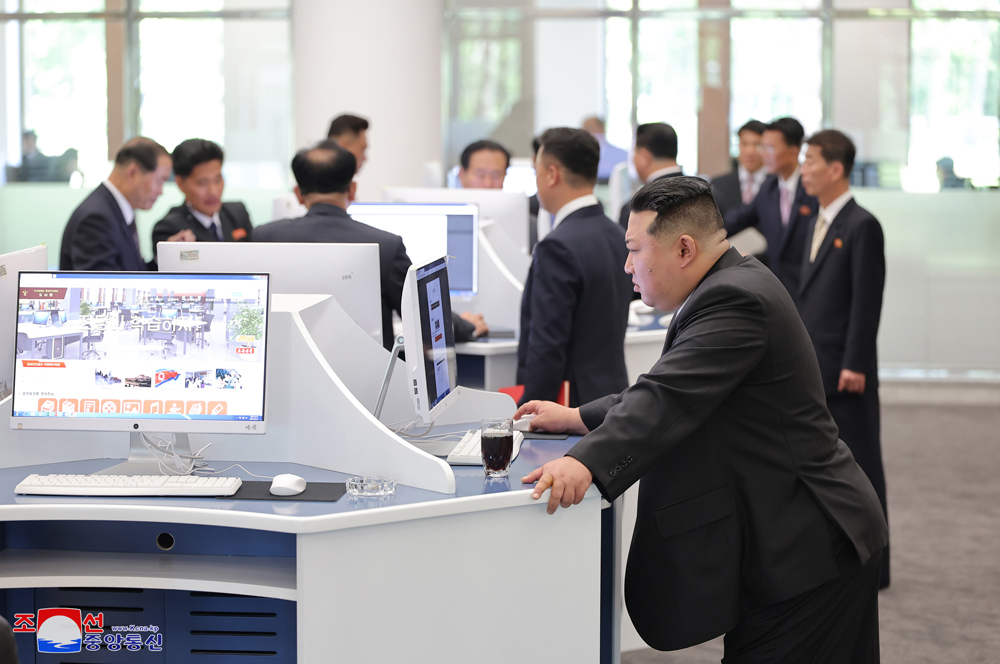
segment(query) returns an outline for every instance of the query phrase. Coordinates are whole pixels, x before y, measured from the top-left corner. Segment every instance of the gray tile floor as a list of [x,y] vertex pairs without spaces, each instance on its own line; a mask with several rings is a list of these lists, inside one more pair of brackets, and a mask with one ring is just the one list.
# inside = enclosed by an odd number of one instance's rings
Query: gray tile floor
[[[893,555],[892,586],[880,594],[880,626],[883,664],[896,664],[1000,662],[1000,424],[1000,408],[992,406],[969,406],[887,405],[883,407],[883,447],[886,470]],[[671,654],[641,649],[622,654],[622,664],[705,664],[721,661],[722,639]]]

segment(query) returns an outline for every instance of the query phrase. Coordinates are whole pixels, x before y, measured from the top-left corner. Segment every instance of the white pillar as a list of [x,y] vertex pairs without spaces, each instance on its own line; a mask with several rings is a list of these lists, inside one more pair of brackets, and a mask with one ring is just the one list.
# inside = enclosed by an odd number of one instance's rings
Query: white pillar
[[343,112],[364,116],[370,121],[368,159],[359,176],[358,194],[359,200],[381,200],[382,189],[387,186],[421,186],[424,163],[441,159],[442,94],[441,89],[443,0],[380,0],[374,3],[339,0],[294,0],[292,14],[295,138],[297,147],[304,147],[325,138],[330,120]]

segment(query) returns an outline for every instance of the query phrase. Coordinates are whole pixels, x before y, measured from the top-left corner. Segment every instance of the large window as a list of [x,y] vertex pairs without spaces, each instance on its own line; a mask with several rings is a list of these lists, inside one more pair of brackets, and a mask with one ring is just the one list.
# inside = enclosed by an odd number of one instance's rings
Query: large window
[[5,0],[0,15],[0,87],[6,101],[0,108],[0,153],[6,166],[2,181],[71,181],[90,186],[106,177],[112,157],[125,139],[142,133],[172,150],[183,139],[198,137],[217,141],[227,150],[226,177],[236,187],[283,187],[287,162],[292,150],[291,59],[287,0]]
[[677,128],[680,146],[679,162],[687,173],[715,175],[728,170],[737,144],[732,132],[751,118],[765,121],[788,114],[799,119],[808,133],[828,126],[845,130],[859,147],[855,184],[927,192],[951,187],[996,188],[1000,182],[1000,0],[618,0],[450,0],[447,4],[446,94],[448,107],[446,160],[453,166],[464,144],[481,137],[512,141],[511,151],[525,157],[532,136],[554,124],[577,126],[590,114],[605,117],[608,142],[629,149],[638,123],[665,121]]

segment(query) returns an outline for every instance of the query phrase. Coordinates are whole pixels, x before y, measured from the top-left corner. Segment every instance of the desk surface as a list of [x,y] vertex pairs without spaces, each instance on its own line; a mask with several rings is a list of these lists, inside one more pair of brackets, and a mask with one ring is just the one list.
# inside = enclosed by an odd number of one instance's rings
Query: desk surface
[[[209,498],[95,498],[28,496],[14,494],[14,487],[29,474],[92,473],[117,464],[121,460],[103,459],[0,469],[0,521],[70,520],[138,521],[226,526],[292,533],[319,532],[531,504],[530,486],[520,484],[520,477],[548,461],[564,455],[579,438],[573,437],[566,440],[525,440],[511,468],[509,481],[487,480],[480,466],[455,466],[456,494],[443,494],[398,485],[395,496],[387,498],[359,498],[346,495],[337,502],[243,501]],[[345,482],[349,475],[291,463],[247,463],[243,464],[253,474],[271,476],[281,473],[295,473],[310,482]],[[236,467],[220,474],[227,476],[238,476],[247,481],[258,480]],[[209,466],[221,471],[233,462],[212,461]]]

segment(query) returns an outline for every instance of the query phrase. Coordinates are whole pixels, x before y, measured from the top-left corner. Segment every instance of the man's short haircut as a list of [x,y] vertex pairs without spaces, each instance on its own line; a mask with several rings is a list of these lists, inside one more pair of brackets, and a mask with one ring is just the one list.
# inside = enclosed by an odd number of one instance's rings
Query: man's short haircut
[[566,178],[568,185],[575,188],[595,184],[597,180],[598,165],[600,160],[600,146],[596,139],[588,132],[582,129],[563,127],[547,129],[539,138],[540,150],[560,163],[571,176]]
[[689,176],[680,176],[668,178],[661,178],[643,186],[632,198],[630,208],[632,212],[654,211],[657,217],[648,225],[647,232],[657,238],[687,233],[698,239],[706,238],[726,229],[713,194],[711,185],[701,178]]
[[204,139],[187,139],[176,146],[172,155],[174,175],[184,178],[189,177],[195,168],[201,164],[216,160],[224,162],[224,151],[217,143]]
[[842,164],[845,178],[849,178],[852,171],[856,155],[856,148],[850,138],[839,130],[821,130],[814,134],[805,142],[809,145],[819,147],[823,159],[828,163],[838,162]]
[[344,114],[337,117],[332,120],[328,131],[328,138],[337,138],[348,133],[356,135],[369,128],[369,123],[367,119],[357,116],[348,114]]
[[504,155],[506,163],[506,167],[509,167],[511,155],[508,150],[498,143],[490,140],[479,140],[467,146],[463,151],[460,158],[460,162],[463,169],[468,169],[473,154],[484,150],[500,152]]
[[636,148],[644,148],[650,152],[655,159],[659,160],[663,159],[676,160],[678,152],[678,138],[676,132],[672,126],[665,123],[646,123],[638,126],[636,134]]
[[115,162],[116,166],[126,166],[131,163],[136,163],[146,173],[157,170],[159,157],[164,156],[170,156],[166,149],[158,143],[148,138],[139,136],[129,140],[121,147],[116,155]]
[[789,117],[785,117],[774,120],[765,127],[765,130],[776,131],[781,133],[787,146],[792,147],[801,147],[805,134],[803,127],[796,119]]
[[347,193],[356,171],[356,160],[354,155],[331,140],[325,140],[313,148],[300,150],[292,160],[292,170],[302,196],[314,193],[326,194],[331,193]]
[[741,135],[745,131],[750,131],[761,136],[767,127],[767,125],[761,121],[757,120],[751,119],[742,126],[737,132],[737,136]]
[[535,136],[537,137],[533,137],[532,142],[533,153],[537,158],[537,154],[541,146],[540,142],[539,137]]

